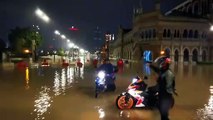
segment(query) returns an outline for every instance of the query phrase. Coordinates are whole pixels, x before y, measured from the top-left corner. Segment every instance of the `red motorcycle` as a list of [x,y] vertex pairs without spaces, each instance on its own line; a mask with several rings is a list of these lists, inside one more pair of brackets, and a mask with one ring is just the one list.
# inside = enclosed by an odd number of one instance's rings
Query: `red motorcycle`
[[[157,101],[157,91],[155,86],[153,87],[149,87],[147,90],[147,84],[143,81],[148,78],[146,77],[144,77],[142,81],[141,78],[137,76],[138,77],[136,77],[132,79],[132,83],[128,86],[127,91],[124,92],[119,95],[116,100],[116,106],[120,109],[130,109],[134,107],[156,107]],[[140,80],[141,80],[139,84],[138,81]]]

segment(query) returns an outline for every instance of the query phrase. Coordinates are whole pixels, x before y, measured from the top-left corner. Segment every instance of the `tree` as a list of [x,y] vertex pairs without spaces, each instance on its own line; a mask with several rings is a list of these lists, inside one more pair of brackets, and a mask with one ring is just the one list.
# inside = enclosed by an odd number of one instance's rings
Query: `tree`
[[64,56],[65,54],[65,52],[63,48],[60,48],[58,51],[58,55],[60,56]]
[[34,50],[32,50],[33,41],[35,41],[35,47],[40,46],[42,41],[42,37],[40,33],[34,29],[30,27],[21,28],[17,27],[15,29],[11,29],[10,33],[9,33],[8,37],[10,44],[10,46],[13,52],[17,54],[22,54],[24,50],[24,49],[28,49],[32,51],[30,52],[34,52]]

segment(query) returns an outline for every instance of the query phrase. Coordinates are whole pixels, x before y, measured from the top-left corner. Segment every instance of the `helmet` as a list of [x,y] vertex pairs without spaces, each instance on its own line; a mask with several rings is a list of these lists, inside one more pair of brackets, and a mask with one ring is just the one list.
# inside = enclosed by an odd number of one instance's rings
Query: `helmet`
[[169,57],[163,56],[159,56],[161,57],[156,58],[154,62],[156,65],[157,63],[157,67],[158,66],[160,70],[164,70],[168,69],[171,63],[171,59]]

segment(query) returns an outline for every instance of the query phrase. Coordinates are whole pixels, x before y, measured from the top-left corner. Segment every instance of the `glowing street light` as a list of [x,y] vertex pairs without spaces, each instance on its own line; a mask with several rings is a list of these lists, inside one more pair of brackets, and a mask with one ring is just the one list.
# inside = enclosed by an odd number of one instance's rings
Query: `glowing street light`
[[60,35],[60,32],[57,30],[56,30],[53,32],[57,35]]
[[213,25],[211,25],[210,30],[211,31],[213,31]]
[[163,50],[159,53],[162,55],[164,55],[165,52]]
[[41,9],[37,8],[35,11],[35,13],[39,18],[48,23],[50,20],[50,19]]
[[73,43],[69,43],[68,46],[69,48],[73,48],[75,45]]
[[77,49],[80,48],[76,45],[74,45],[73,48]]
[[65,35],[61,35],[62,40],[63,39],[66,39],[66,36]]
[[26,50],[25,48],[24,53],[30,53],[30,52],[27,48]]
[[80,53],[84,54],[83,53],[86,51],[84,49],[80,49]]

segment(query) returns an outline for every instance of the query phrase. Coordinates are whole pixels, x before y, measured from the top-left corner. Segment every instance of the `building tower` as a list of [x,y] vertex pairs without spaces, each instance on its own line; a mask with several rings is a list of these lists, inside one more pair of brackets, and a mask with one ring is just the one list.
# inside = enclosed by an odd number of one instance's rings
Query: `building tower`
[[101,30],[99,26],[97,26],[94,31],[93,36],[94,43],[96,43],[95,46],[95,50],[100,50],[101,47],[104,43],[103,36]]

